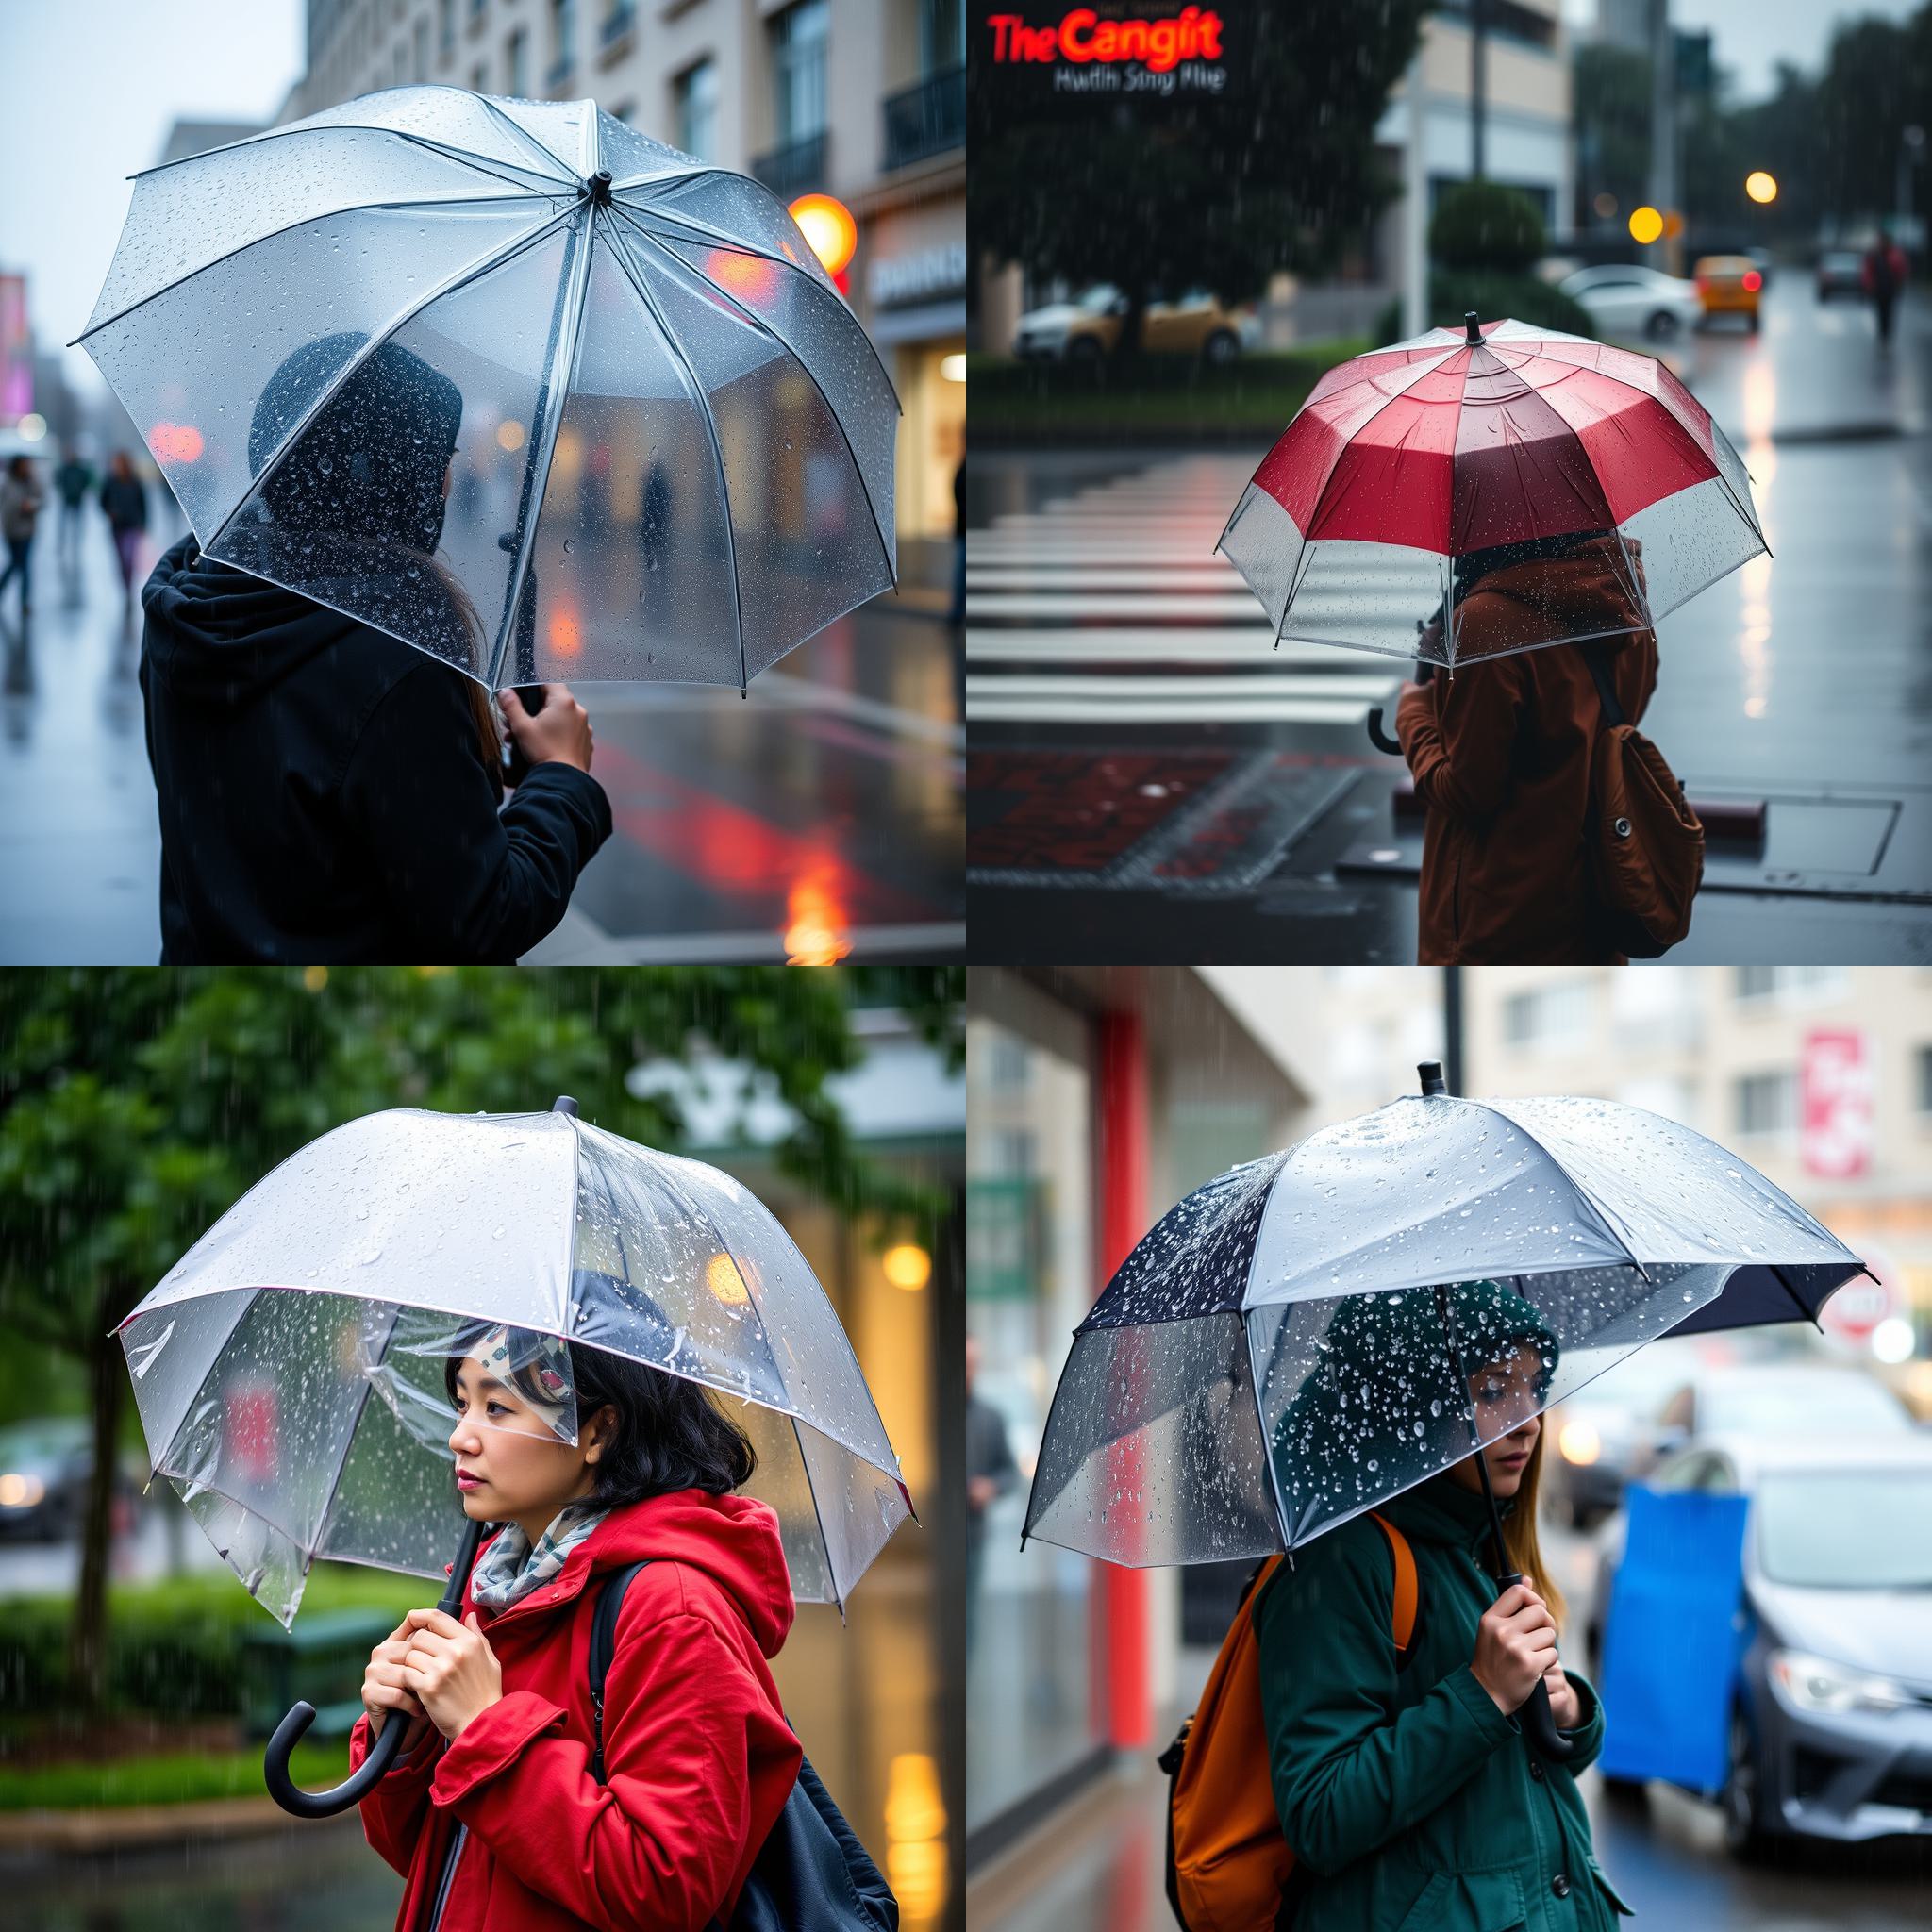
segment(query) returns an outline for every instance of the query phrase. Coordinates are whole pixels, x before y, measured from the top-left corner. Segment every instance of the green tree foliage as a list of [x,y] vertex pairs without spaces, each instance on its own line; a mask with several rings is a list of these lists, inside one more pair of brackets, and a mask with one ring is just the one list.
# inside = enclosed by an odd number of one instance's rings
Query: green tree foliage
[[[71,1659],[72,1679],[92,1707],[101,1693],[110,1469],[125,1407],[126,1373],[114,1329],[206,1227],[252,1183],[304,1143],[345,1119],[401,1104],[452,1111],[536,1109],[571,1091],[587,1119],[653,1146],[677,1148],[685,1124],[672,1095],[632,1093],[625,1076],[642,1061],[708,1053],[748,1068],[751,1086],[786,1103],[797,1124],[775,1154],[781,1168],[843,1209],[925,1220],[938,1205],[922,1188],[872,1167],[858,1150],[824,1082],[863,1057],[848,1020],[855,981],[845,974],[748,967],[606,972],[376,969],[183,971],[111,970],[13,971],[0,984],[0,1332],[83,1364],[94,1421],[97,1478],[87,1517]],[[935,1040],[957,1033],[958,970],[937,969],[883,985]]]
[[1429,227],[1430,258],[1441,267],[1456,273],[1514,275],[1525,273],[1545,251],[1545,228],[1535,204],[1521,191],[1486,180],[1460,183],[1444,191]]
[[976,247],[1041,279],[1116,283],[1132,307],[1118,347],[1127,353],[1138,345],[1138,318],[1153,292],[1207,288],[1229,303],[1254,298],[1277,269],[1314,275],[1331,267],[1399,189],[1374,154],[1373,130],[1417,45],[1427,0],[1367,0],[1341,7],[1258,7],[1231,16],[1228,51],[1235,84],[1231,96],[1088,103],[1029,120],[1015,112],[1013,75],[975,53],[968,119],[973,162],[969,209]]

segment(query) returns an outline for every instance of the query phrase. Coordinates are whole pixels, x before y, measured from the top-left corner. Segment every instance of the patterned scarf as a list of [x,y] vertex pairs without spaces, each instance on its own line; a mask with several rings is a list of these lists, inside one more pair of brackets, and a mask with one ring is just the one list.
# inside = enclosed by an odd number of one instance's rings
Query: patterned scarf
[[500,1612],[559,1573],[571,1550],[587,1538],[609,1511],[586,1502],[569,1504],[555,1516],[533,1550],[524,1530],[514,1523],[506,1524],[472,1572],[471,1591],[475,1603]]

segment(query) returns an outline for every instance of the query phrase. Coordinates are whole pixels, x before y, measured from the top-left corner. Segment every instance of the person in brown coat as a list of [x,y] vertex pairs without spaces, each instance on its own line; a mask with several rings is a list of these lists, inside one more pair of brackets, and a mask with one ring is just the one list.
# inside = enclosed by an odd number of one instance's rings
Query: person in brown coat
[[1458,675],[1406,687],[1397,707],[1397,733],[1426,813],[1420,895],[1419,963],[1625,963],[1604,933],[1585,850],[1592,760],[1603,722],[1599,697],[1582,648],[1550,640],[1594,636],[1625,721],[1637,724],[1656,691],[1657,642],[1629,588],[1631,566],[1641,589],[1641,545],[1610,531],[1506,546],[1459,560]]

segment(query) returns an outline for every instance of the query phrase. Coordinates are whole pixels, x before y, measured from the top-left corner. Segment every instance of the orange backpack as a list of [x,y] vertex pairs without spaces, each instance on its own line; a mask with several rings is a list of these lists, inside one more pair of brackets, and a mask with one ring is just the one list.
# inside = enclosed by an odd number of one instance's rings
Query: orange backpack
[[[1274,1932],[1291,1901],[1298,1902],[1295,1856],[1285,1840],[1275,1803],[1260,1693],[1258,1646],[1250,1607],[1272,1580],[1283,1557],[1269,1557],[1250,1579],[1196,1709],[1158,1762],[1171,1778],[1167,1867],[1167,1894],[1183,1932]],[[1418,1599],[1417,1570],[1408,1541],[1382,1514],[1373,1514],[1391,1544],[1395,1572],[1391,1624],[1400,1668],[1412,1655]]]

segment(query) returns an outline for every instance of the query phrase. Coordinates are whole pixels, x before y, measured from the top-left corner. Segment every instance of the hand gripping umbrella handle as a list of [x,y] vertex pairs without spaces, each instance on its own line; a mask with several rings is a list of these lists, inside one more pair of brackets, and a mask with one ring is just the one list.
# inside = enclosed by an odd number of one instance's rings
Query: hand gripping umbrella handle
[[[406,1725],[400,1713],[391,1713],[360,1766],[342,1783],[325,1791],[308,1792],[294,1785],[288,1771],[292,1751],[314,1719],[315,1709],[308,1701],[297,1701],[280,1722],[267,1745],[264,1757],[264,1777],[270,1794],[284,1810],[297,1817],[321,1818],[335,1815],[358,1803],[389,1771],[399,1751]],[[437,1607],[447,1615],[455,1615],[462,1601],[463,1592],[486,1525],[477,1520],[466,1523],[447,1586]]]
[[[1539,1676],[1528,1699],[1519,1709],[1517,1715],[1524,1724],[1531,1741],[1543,1756],[1559,1761],[1569,1758],[1574,1751],[1574,1741],[1562,1736],[1556,1725],[1546,1682]],[[1525,1580],[1520,1574],[1507,1574],[1500,1579],[1504,1591]]]

